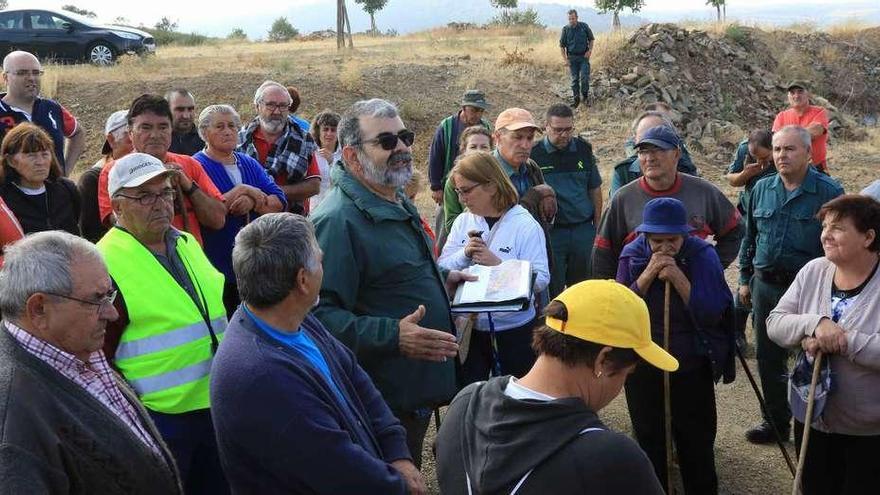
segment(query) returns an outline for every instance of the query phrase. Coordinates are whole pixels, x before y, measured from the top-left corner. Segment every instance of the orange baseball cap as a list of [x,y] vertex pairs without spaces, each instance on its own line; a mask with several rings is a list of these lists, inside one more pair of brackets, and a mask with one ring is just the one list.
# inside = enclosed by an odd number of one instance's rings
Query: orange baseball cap
[[531,128],[540,129],[535,123],[534,119],[531,113],[523,108],[507,108],[499,114],[495,122],[495,129],[500,130],[505,129],[513,131],[525,128]]

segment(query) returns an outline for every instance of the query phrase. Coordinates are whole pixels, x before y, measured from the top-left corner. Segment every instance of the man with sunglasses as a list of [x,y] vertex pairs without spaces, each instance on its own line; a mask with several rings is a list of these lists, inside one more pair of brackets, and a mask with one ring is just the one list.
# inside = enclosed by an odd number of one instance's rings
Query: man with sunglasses
[[34,234],[6,248],[5,264],[0,272],[0,309],[4,317],[0,333],[0,486],[6,493],[67,493],[73,490],[85,493],[178,494],[182,492],[172,457],[148,415],[133,392],[113,370],[102,352],[106,325],[118,317],[113,302],[116,294],[99,251],[88,241],[58,230]]
[[117,222],[97,244],[106,262],[109,273],[119,293],[115,305],[120,318],[108,325],[104,351],[137,393],[173,454],[187,493],[221,494],[229,492],[220,464],[210,411],[209,378],[212,360],[225,330],[227,321],[223,299],[224,276],[213,267],[193,235],[173,228],[174,200],[172,177],[180,172],[168,169],[153,155],[135,152],[118,160],[109,174],[109,192]]
[[331,175],[334,185],[312,217],[318,242],[324,253],[324,274],[319,303],[314,312],[328,330],[356,354],[358,362],[370,376],[393,412],[407,431],[407,443],[415,465],[420,467],[422,446],[432,409],[447,402],[456,391],[454,359],[458,350],[450,315],[448,290],[466,277],[460,272],[441,273],[433,258],[431,241],[423,229],[418,210],[405,196],[403,188],[411,176],[413,167],[411,149],[415,135],[405,127],[394,105],[384,100],[374,99],[355,103],[343,116],[337,128],[343,161],[334,165]]
[[589,142],[575,134],[573,112],[569,106],[564,104],[554,104],[546,112],[545,138],[532,146],[531,158],[540,166],[546,182],[555,190],[558,206],[558,211],[550,233],[550,242],[553,252],[553,266],[550,285],[550,298],[554,298],[567,286],[571,286],[588,278],[590,257],[595,236],[595,224],[602,211],[601,177],[597,168],[597,161]]
[[257,114],[255,118],[239,131],[239,151],[248,155],[260,162],[286,195],[289,211],[304,215],[308,214],[308,199],[320,192],[321,173],[313,153],[319,149],[312,136],[289,118],[292,99],[288,89],[278,82],[267,80],[260,85],[256,91],[253,100]]
[[[31,122],[43,128],[53,140],[56,155],[65,177],[74,168],[85,146],[86,135],[75,117],[64,107],[52,99],[40,98],[41,79],[44,72],[39,60],[31,53],[23,51],[13,51],[4,58],[2,76],[7,92],[0,94],[0,141],[4,137],[7,131],[21,122]],[[65,138],[68,142],[65,154]]]

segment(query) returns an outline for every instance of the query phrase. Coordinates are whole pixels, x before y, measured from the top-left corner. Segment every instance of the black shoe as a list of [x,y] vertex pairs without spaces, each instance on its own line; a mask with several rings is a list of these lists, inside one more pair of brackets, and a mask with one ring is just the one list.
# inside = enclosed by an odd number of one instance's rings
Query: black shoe
[[[769,422],[765,420],[760,424],[748,430],[745,434],[747,441],[754,444],[768,444],[776,442],[776,436],[774,432],[773,427]],[[787,442],[789,439],[789,428],[782,428],[778,430],[783,442]]]
[[572,101],[571,107],[574,108],[578,107],[580,103],[580,99],[578,97],[574,97]]
[[590,100],[588,95],[583,95],[582,98],[581,98],[584,104],[584,106],[588,107],[592,105],[590,105]]

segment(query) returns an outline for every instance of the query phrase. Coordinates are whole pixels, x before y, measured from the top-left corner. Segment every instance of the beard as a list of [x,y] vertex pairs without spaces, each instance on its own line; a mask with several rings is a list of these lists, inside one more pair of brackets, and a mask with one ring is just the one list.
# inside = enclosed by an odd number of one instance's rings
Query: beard
[[269,134],[277,134],[281,132],[286,124],[287,120],[285,117],[274,117],[274,116],[266,118],[259,116],[259,122],[261,127],[263,131]]
[[359,151],[358,157],[363,166],[365,178],[370,182],[374,184],[386,187],[402,187],[409,181],[413,174],[412,161],[412,155],[410,152],[402,151],[395,152],[391,154],[385,164],[379,165],[373,162],[366,154]]

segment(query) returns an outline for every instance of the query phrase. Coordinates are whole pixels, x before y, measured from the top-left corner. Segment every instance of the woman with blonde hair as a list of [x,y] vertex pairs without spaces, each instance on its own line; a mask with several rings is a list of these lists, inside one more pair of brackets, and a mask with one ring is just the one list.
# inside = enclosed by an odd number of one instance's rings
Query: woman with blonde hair
[[64,177],[54,149],[54,143],[48,134],[40,127],[30,123],[22,123],[7,132],[0,146],[0,157],[2,157],[2,170],[0,170],[0,196],[17,218],[25,234],[49,230],[64,230],[75,235],[80,235],[79,222],[81,203],[77,187],[73,182]]
[[[491,153],[480,151],[461,156],[451,171],[449,180],[453,181],[458,198],[467,209],[456,218],[438,262],[442,268],[461,270],[475,264],[493,266],[510,259],[529,261],[535,278],[533,291],[538,294],[549,284],[549,271],[545,238],[542,228],[527,210],[517,204],[518,196],[514,186]],[[476,316],[466,360],[462,367],[463,385],[488,378],[491,371],[500,369],[500,373],[521,376],[529,370],[535,359],[531,346],[532,331],[537,313],[532,303],[523,311],[493,314],[491,328],[487,314]]]

